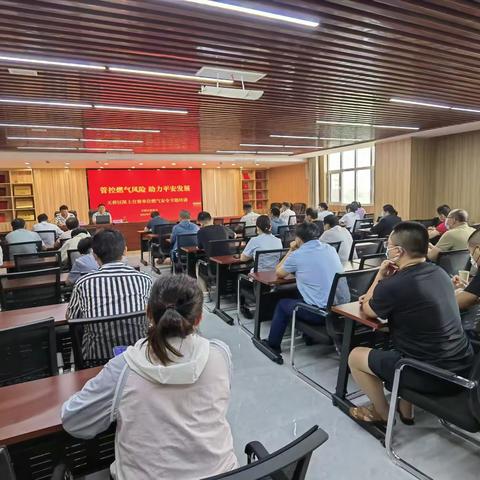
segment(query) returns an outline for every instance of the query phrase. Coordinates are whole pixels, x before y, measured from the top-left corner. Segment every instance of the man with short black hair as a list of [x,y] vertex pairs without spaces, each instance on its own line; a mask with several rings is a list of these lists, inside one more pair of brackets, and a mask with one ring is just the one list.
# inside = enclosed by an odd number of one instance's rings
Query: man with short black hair
[[465,210],[459,209],[454,209],[449,212],[446,219],[446,224],[447,232],[443,234],[438,243],[434,246],[430,244],[429,248],[428,257],[431,261],[436,261],[440,253],[453,250],[460,250],[467,249],[468,241],[475,229],[468,225],[468,214]]
[[259,214],[253,211],[252,205],[249,203],[247,203],[243,205],[244,215],[241,217],[240,222],[244,222],[245,223],[245,227],[254,226],[256,225],[256,221],[259,216]]
[[271,224],[271,230],[273,235],[278,235],[278,229],[280,226],[284,226],[288,225],[284,221],[284,220],[280,218],[280,209],[277,207],[272,207],[271,210],[271,218],[270,216]]
[[64,227],[66,226],[66,222],[68,218],[75,217],[74,213],[69,212],[68,206],[66,205],[61,205],[59,208],[59,212],[55,217],[55,223],[60,227]]
[[106,208],[105,204],[101,203],[102,204],[99,204],[97,208],[98,208],[97,212],[93,213],[92,216],[92,224],[97,224],[97,218],[100,217],[104,217],[108,216],[109,218],[108,222],[101,222],[104,224],[108,223],[108,224],[112,223],[112,219],[111,215],[106,209]]
[[[97,271],[82,276],[75,284],[67,311],[66,318],[91,318],[109,316],[144,311],[149,297],[152,284],[151,278],[146,274],[139,272],[122,261],[127,252],[125,240],[123,236],[119,231],[111,229],[104,229],[96,232],[92,239],[92,250],[95,258],[100,266]],[[101,351],[104,332],[97,327],[85,326],[82,349],[85,359],[100,357],[106,353]]]
[[296,217],[296,213],[291,209],[291,203],[289,202],[283,202],[280,211],[280,218],[288,225],[296,225],[297,221]]
[[78,217],[72,216],[67,219],[65,223],[66,230],[62,232],[62,233],[57,240],[55,244],[55,248],[59,249],[63,242],[72,238],[72,232],[73,230],[78,228],[79,226],[79,222],[77,218]]
[[318,215],[318,219],[323,221],[325,217],[329,215],[333,215],[334,214],[330,211],[329,210],[328,204],[324,202],[320,202],[322,203],[319,203]]
[[[305,222],[296,226],[296,238],[290,245],[290,250],[277,266],[276,271],[278,277],[283,278],[290,274],[295,274],[297,287],[302,298],[297,299],[285,298],[278,301],[274,312],[268,340],[261,341],[271,349],[279,353],[281,352],[281,342],[294,310],[298,303],[305,303],[322,308],[326,307],[333,280],[336,273],[343,273],[343,267],[335,250],[329,245],[316,240],[317,230],[315,224]],[[319,316],[302,309],[298,315],[303,321],[315,324],[323,324],[323,319]],[[338,299],[343,303],[348,302],[350,297],[346,291]]]
[[348,261],[353,242],[353,237],[346,227],[339,225],[339,220],[337,216],[333,215],[329,215],[325,217],[323,222],[324,226],[324,232],[320,237],[320,241],[328,243],[332,243],[341,242],[339,247],[338,254],[342,263],[346,263]]
[[[384,392],[384,385],[391,390],[394,378],[396,364],[403,358],[411,358],[466,376],[473,362],[473,350],[463,330],[452,284],[446,272],[438,266],[426,260],[428,249],[428,232],[424,226],[416,222],[401,222],[395,226],[388,239],[387,260],[383,262],[371,287],[360,300],[364,312],[368,317],[388,319],[393,350],[385,350],[357,347],[350,353],[349,363],[354,380],[369,397],[373,405],[369,407],[355,407],[350,409],[350,415],[360,422],[385,424],[389,407]],[[425,378],[415,389],[428,393],[444,392],[448,386]],[[400,405],[400,417],[403,423],[413,424],[413,414],[411,405],[401,400]]]
[[71,238],[65,241],[60,248],[61,258],[62,264],[66,265],[68,261],[68,250],[77,250],[79,242],[86,238],[90,237],[90,233],[84,228],[77,228],[68,231],[71,233]]
[[[42,240],[38,233],[30,231],[25,229],[25,220],[21,218],[16,218],[11,222],[12,230],[14,230],[5,236],[5,240],[9,246],[9,250],[10,260],[14,260],[14,255],[19,254],[24,254],[35,253],[38,251],[37,247],[33,242],[41,242],[42,249],[44,245]],[[27,242],[32,242],[32,243],[25,245],[14,245]]]
[[151,218],[148,222],[145,228],[145,230],[154,232],[155,226],[161,225],[165,225],[169,223],[168,221],[161,217],[159,212],[157,211],[153,211],[150,215]]
[[[46,248],[53,248],[57,239],[62,235],[63,231],[56,225],[48,222],[48,216],[44,213],[38,215],[37,219],[38,223],[33,226],[32,231],[39,233],[39,235],[42,239],[44,243]],[[55,232],[54,235],[50,234],[41,234],[46,231],[51,232]]]

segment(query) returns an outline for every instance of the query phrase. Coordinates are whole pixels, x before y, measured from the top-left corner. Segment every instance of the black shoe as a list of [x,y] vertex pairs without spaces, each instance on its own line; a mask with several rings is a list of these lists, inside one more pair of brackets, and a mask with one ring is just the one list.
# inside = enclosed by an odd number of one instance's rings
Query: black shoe
[[405,417],[402,413],[400,409],[400,405],[398,403],[397,405],[397,412],[402,423],[409,426],[415,425],[415,421],[414,417]]
[[282,353],[281,347],[274,347],[269,344],[268,339],[263,339],[262,338],[261,343],[270,350],[279,355]]
[[247,319],[253,319],[254,317],[253,313],[247,308],[243,306],[240,309],[243,316]]

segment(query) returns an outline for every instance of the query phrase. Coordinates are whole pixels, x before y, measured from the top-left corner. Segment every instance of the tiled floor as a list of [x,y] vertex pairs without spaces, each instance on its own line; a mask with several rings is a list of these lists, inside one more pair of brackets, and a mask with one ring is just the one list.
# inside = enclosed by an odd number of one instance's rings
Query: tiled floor
[[[232,428],[237,454],[241,463],[245,462],[243,446],[251,440],[260,440],[271,451],[281,447],[317,423],[331,438],[313,455],[307,478],[311,480],[336,479],[402,480],[412,477],[389,461],[382,445],[331,404],[330,400],[299,379],[288,365],[288,352],[285,356],[286,364],[281,366],[273,363],[254,347],[249,337],[238,325],[228,326],[215,315],[209,312],[211,305],[207,305],[201,327],[202,333],[209,338],[217,338],[227,343],[232,351],[234,370],[229,418]],[[422,412],[417,412],[417,426],[407,427],[397,422],[396,437],[399,453],[412,463],[436,480],[478,480],[480,476],[480,452],[442,429],[432,417]],[[334,352],[325,347],[303,347],[298,350],[297,365],[305,367],[307,372],[330,389],[335,385],[337,360]]]

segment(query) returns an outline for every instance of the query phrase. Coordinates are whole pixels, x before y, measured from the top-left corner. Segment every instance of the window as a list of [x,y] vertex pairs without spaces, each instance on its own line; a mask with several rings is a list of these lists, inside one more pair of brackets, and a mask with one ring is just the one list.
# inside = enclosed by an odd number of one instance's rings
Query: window
[[373,204],[373,147],[367,147],[354,150],[350,150],[331,154],[327,156],[328,186],[329,190],[328,199],[329,203],[340,203],[347,204],[355,200],[363,204]]

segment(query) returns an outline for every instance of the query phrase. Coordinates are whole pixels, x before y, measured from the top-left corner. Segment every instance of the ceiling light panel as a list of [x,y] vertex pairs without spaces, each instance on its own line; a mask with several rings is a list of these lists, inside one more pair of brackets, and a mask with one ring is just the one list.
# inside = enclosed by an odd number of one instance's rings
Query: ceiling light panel
[[100,109],[113,110],[132,111],[145,112],[160,113],[183,114],[188,114],[187,110],[176,109],[156,108],[142,107],[128,106],[106,105],[101,104],[99,105],[95,104],[93,108]]
[[378,125],[365,123],[351,122],[324,121],[317,120],[316,123],[319,124],[328,125],[351,126],[360,127],[381,128],[392,129],[413,130],[417,130],[420,128],[418,127],[392,126],[393,125]]
[[22,63],[55,66],[84,69],[102,70],[105,71],[106,67],[101,65],[95,64],[90,64],[74,62],[57,60],[51,60],[35,58],[29,58],[0,54],[0,61],[9,61]]
[[131,143],[142,144],[145,143],[141,140],[135,140],[113,139],[91,139],[79,138],[57,137],[36,137],[14,136],[7,136],[7,140],[16,140],[39,141],[63,141],[86,142],[90,142],[113,143]]
[[54,106],[66,107],[77,108],[92,108],[92,104],[80,103],[75,103],[55,101],[37,100],[32,100],[10,99],[0,99],[0,103],[21,104],[31,105]]

